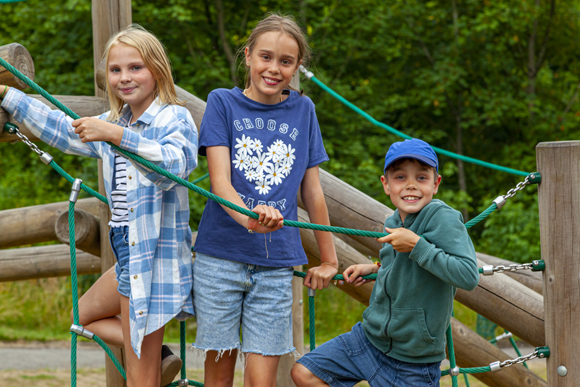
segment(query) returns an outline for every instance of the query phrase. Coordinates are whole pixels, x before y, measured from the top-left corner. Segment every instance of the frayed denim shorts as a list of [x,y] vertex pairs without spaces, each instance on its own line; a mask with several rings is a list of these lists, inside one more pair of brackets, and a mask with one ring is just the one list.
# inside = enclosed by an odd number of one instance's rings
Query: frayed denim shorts
[[124,226],[120,227],[114,227],[110,229],[109,236],[112,249],[117,261],[115,267],[116,279],[118,283],[117,289],[120,294],[126,297],[130,297],[131,289],[129,275],[129,260],[130,256],[128,238],[129,230],[129,226]]
[[292,329],[292,288],[293,268],[268,267],[242,263],[213,257],[197,252],[193,266],[194,288],[194,306],[197,323],[196,340],[192,347],[204,351],[218,351],[218,359],[225,352],[240,348],[243,354],[254,353],[266,356],[278,356],[294,352]]
[[441,375],[440,366],[441,362],[429,363],[410,363],[397,360],[386,355],[375,347],[367,338],[360,322],[352,328],[351,332],[343,334],[327,342],[296,361],[306,367],[309,371],[332,387],[350,387],[365,379],[371,387],[397,387],[401,386],[410,387],[430,387],[439,386],[439,380]]

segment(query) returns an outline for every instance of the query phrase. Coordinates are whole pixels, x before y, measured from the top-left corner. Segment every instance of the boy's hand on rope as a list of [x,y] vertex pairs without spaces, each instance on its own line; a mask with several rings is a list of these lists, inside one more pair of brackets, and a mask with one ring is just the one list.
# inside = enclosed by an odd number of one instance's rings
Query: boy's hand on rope
[[328,287],[332,278],[339,272],[336,268],[330,265],[320,265],[322,266],[313,267],[308,270],[304,279],[303,284],[308,287],[312,289],[322,289]]
[[378,272],[379,266],[372,264],[358,264],[356,265],[351,265],[342,273],[345,280],[348,283],[355,286],[360,286],[373,280],[367,280],[362,278],[362,276],[372,274]]
[[377,238],[377,241],[381,243],[388,243],[392,245],[394,249],[398,252],[404,253],[411,252],[420,238],[417,234],[407,229],[403,228],[394,228],[396,229],[384,228],[390,234],[381,238]]
[[250,231],[260,233],[267,233],[279,230],[283,227],[283,217],[279,210],[273,207],[264,205],[257,205],[253,210],[253,212],[259,215],[258,219],[248,217],[247,225],[247,229]]
[[108,141],[118,146],[120,145],[124,130],[122,127],[93,117],[86,117],[75,120],[71,123],[74,128],[74,132],[79,135],[79,137],[83,143],[99,141]]

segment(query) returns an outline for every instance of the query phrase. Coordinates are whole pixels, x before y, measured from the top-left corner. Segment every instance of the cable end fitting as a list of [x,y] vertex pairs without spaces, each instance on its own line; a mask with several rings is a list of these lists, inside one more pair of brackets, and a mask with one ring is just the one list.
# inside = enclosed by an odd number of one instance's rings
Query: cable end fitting
[[538,347],[534,349],[537,351],[538,351],[538,357],[541,358],[546,358],[550,357],[550,351],[549,347],[545,346],[543,347]]
[[496,203],[497,207],[498,210],[502,208],[506,202],[506,200],[504,196],[503,195],[498,197],[492,202]]
[[51,155],[46,152],[43,152],[40,156],[41,161],[47,165],[48,165],[52,162],[53,158]]
[[492,372],[496,372],[501,370],[502,369],[500,363],[500,361],[495,361],[497,362],[494,362],[489,365]]
[[532,271],[545,271],[545,261],[543,260],[534,260],[532,263]]
[[460,373],[460,371],[459,367],[455,366],[457,367],[451,368],[449,370],[449,375],[452,376],[458,376]]
[[86,338],[90,340],[92,340],[94,336],[94,333],[88,330],[84,329],[85,328],[79,325],[73,324],[72,324],[69,331],[78,335]]
[[6,122],[4,125],[3,130],[9,134],[16,134],[19,130],[18,126],[9,122]]
[[188,379],[179,379],[178,382],[178,387],[184,387],[189,385],[189,383]]
[[302,64],[301,66],[300,64],[299,69],[308,79],[312,79],[310,78],[314,77],[314,74],[306,69]]
[[73,184],[69,201],[75,203],[77,202],[78,196],[81,188],[82,180],[80,179],[75,179],[73,183]]
[[315,290],[310,288],[308,290],[308,296],[310,297],[314,297],[315,295]]
[[529,184],[540,184],[542,179],[541,176],[542,175],[538,172],[533,172],[528,175],[527,178]]
[[484,265],[482,268],[483,272],[481,273],[485,276],[489,276],[494,274],[493,267],[492,265]]

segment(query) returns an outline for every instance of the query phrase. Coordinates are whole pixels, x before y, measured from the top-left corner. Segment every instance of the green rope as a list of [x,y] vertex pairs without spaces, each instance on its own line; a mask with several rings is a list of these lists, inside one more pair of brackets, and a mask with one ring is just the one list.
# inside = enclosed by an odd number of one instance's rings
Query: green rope
[[[372,274],[362,276],[363,279],[376,280],[378,274],[374,273]],[[305,278],[306,274],[305,272],[295,271],[294,272],[294,276],[302,278]],[[341,274],[337,274],[331,279],[334,280],[344,280],[344,276]]]
[[494,202],[485,210],[480,214],[466,223],[465,222],[465,227],[468,229],[472,227],[484,219],[497,209],[497,204]]
[[110,348],[101,338],[96,335],[94,335],[93,340],[99,344],[109,357],[119,372],[125,380],[127,379],[125,370]]
[[[447,343],[450,366],[450,370],[456,367],[455,355],[454,350],[452,337],[452,333],[451,324],[449,324],[446,335],[447,337]],[[452,380],[452,386],[454,387],[458,387],[458,383],[456,374],[451,376]]]
[[[72,184],[74,182],[74,178],[73,178],[65,171],[53,160],[48,164],[53,168],[53,169],[68,181]],[[81,184],[81,188],[86,192],[102,201],[103,203],[108,204],[107,198],[92,189],[84,184]]]
[[[459,369],[460,374],[472,374],[490,372],[491,368],[488,366],[484,367],[463,368]],[[441,376],[444,376],[449,375],[449,370],[444,370],[441,372]]]
[[186,336],[186,325],[185,321],[180,321],[180,356],[182,361],[181,374],[181,379],[186,379],[186,350],[185,346]]
[[19,2],[26,1],[24,0],[0,0],[0,4],[7,4]]
[[309,333],[310,349],[311,353],[315,348],[316,347],[315,340],[315,311],[314,296],[309,296]]
[[[307,74],[307,78],[308,78],[325,91],[354,111],[369,121],[373,124],[382,128],[393,134],[405,139],[411,139],[412,137],[377,120],[361,109],[344,98],[320,81],[313,74],[310,78]],[[444,155],[470,163],[508,173],[520,176],[526,176],[530,173],[498,165],[448,151],[434,146],[430,146],[438,153]]]
[[[75,202],[71,201],[70,200],[69,205],[68,219],[69,223],[69,237],[70,255],[71,277],[71,284],[73,308],[73,318],[74,324],[79,325],[78,298],[78,288],[77,275],[76,254],[75,229],[74,211]],[[77,377],[76,379],[77,359],[77,334],[71,332],[71,387],[76,387]]]

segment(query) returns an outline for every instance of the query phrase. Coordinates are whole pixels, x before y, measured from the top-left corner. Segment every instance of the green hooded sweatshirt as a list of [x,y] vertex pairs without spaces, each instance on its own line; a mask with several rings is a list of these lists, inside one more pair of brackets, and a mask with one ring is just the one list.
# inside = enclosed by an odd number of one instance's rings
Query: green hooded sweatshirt
[[385,227],[394,228],[407,228],[422,237],[410,253],[400,253],[395,251],[391,245],[385,243],[380,251],[381,264],[370,300],[369,306],[363,314],[363,328],[368,339],[376,347],[392,358],[411,363],[428,363],[440,361],[445,358],[445,332],[450,322],[453,300],[457,288],[472,290],[478,285],[479,277],[474,247],[465,227],[460,213],[439,200],[433,200],[419,212],[407,215],[404,224],[401,220],[398,210],[385,221]]

